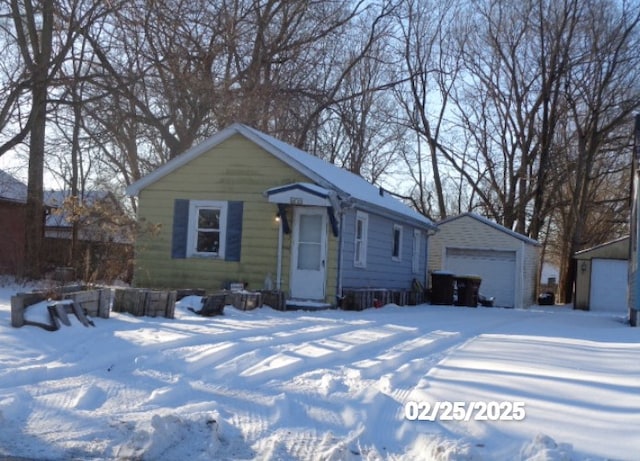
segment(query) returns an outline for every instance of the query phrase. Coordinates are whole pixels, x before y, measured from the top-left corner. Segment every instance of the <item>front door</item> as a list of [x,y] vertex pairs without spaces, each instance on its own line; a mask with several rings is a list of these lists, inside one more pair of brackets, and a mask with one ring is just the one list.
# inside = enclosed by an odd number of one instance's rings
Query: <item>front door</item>
[[327,238],[326,225],[326,209],[321,207],[295,207],[294,214],[290,289],[292,298],[310,300],[324,300],[325,296],[326,266],[326,242]]

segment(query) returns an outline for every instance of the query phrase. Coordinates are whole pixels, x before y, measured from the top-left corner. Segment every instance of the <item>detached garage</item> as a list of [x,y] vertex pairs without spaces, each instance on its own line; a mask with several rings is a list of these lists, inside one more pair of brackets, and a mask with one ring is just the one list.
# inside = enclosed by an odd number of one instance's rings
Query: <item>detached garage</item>
[[534,240],[513,231],[474,213],[467,213],[441,221],[437,226],[439,230],[429,241],[429,272],[444,270],[459,275],[476,275],[481,277],[480,293],[486,296],[495,298],[494,306],[524,308],[536,303],[536,288],[540,259],[540,244]]
[[575,308],[600,312],[617,312],[623,314],[627,313],[629,237],[623,237],[576,253],[573,257],[576,261]]

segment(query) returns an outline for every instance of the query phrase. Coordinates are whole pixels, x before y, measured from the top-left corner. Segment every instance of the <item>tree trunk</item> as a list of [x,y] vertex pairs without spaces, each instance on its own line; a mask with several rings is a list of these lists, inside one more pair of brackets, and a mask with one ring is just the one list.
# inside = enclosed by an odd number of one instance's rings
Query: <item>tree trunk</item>
[[34,83],[32,94],[32,124],[29,151],[29,163],[25,230],[25,256],[26,260],[25,267],[25,276],[29,278],[38,278],[42,275],[43,263],[44,226],[45,212],[43,201],[43,181],[44,159],[46,115],[47,89],[46,76]]
[[[31,93],[32,97],[29,121],[30,128],[29,165],[25,227],[25,276],[29,278],[38,278],[42,275],[43,265],[44,222],[43,187],[43,179],[45,148],[45,135],[47,112],[47,95],[49,80],[49,66],[51,61],[54,12],[53,0],[42,0],[41,21],[36,21],[34,13],[35,7],[30,1],[24,2],[24,12],[20,12],[20,7],[17,2],[12,2],[12,13],[23,57],[29,62],[32,75]],[[30,41],[25,38],[28,34]]]

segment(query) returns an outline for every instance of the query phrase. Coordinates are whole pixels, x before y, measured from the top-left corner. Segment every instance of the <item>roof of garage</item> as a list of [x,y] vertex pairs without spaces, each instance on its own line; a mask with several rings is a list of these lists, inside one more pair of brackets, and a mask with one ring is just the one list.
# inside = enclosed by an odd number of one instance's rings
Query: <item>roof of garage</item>
[[466,217],[474,219],[503,233],[531,245],[537,246],[541,246],[540,243],[526,236],[511,230],[487,218],[471,212],[467,212],[456,216],[448,218],[437,223],[438,227],[440,226]]
[[588,260],[596,258],[609,259],[618,259],[625,260],[629,258],[629,236],[625,236],[611,241],[600,244],[595,246],[575,253],[573,258],[580,260]]

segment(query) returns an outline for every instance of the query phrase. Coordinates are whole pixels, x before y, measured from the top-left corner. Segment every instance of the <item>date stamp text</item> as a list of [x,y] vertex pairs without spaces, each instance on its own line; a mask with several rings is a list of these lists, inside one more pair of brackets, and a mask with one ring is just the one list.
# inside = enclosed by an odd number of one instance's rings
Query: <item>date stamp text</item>
[[520,401],[440,401],[433,402],[421,401],[407,401],[404,406],[404,418],[411,421],[521,421],[526,417],[525,403]]

